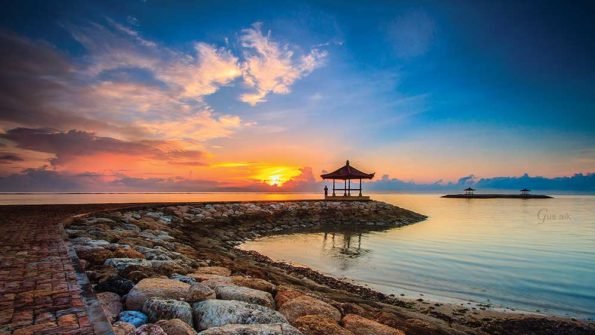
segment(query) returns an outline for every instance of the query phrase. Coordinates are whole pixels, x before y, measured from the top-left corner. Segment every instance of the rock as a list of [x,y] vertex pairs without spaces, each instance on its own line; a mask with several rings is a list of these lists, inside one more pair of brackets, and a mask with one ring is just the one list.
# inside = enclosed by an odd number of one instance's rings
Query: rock
[[148,317],[149,322],[155,322],[159,320],[180,319],[190,325],[192,325],[192,310],[190,304],[183,301],[153,297],[145,301],[142,310]]
[[108,259],[113,257],[113,253],[109,250],[101,247],[81,246],[75,246],[75,250],[77,255],[79,259],[85,260],[94,265],[102,264]]
[[185,275],[177,274],[179,273],[175,273],[170,276],[171,279],[174,279],[191,285],[196,283],[199,282],[195,279],[191,277]]
[[116,258],[133,258],[140,259],[145,258],[143,254],[131,248],[117,248],[117,249],[113,251],[113,257]]
[[257,324],[249,325],[231,324],[219,327],[210,328],[199,333],[199,335],[303,335],[300,331],[288,324],[279,323],[281,324]]
[[231,279],[233,284],[250,288],[271,293],[275,293],[276,289],[275,285],[265,280],[257,278],[253,278],[240,276],[232,276]]
[[305,335],[353,335],[353,333],[346,329],[341,327],[336,321],[323,316],[317,315],[308,315],[297,318],[293,325]]
[[287,319],[291,323],[295,322],[299,317],[307,315],[321,315],[337,321],[341,320],[341,314],[338,309],[321,300],[310,297],[310,296],[303,295],[290,300],[282,305],[279,310]]
[[[232,281],[230,277],[227,277],[215,275],[207,275],[205,276],[210,276],[209,279],[199,281],[203,284],[213,289],[218,286],[220,286],[233,285]],[[201,280],[194,276],[192,277],[198,280]]]
[[129,335],[168,335],[160,326],[153,324],[146,324],[138,328],[132,333]]
[[135,330],[135,326],[127,322],[121,321],[119,321],[112,324],[112,328],[115,335],[128,335],[134,331]]
[[218,266],[213,266],[209,267],[201,267],[197,268],[194,272],[196,274],[208,274],[224,276],[230,276],[231,274],[231,270],[227,268]]
[[253,289],[247,287],[237,286],[218,286],[215,288],[215,292],[218,299],[229,300],[237,300],[260,305],[274,309],[274,300],[271,294],[267,292]]
[[187,300],[191,302],[197,302],[202,301],[208,299],[215,299],[216,295],[215,291],[206,285],[202,283],[196,283],[191,285],[189,291]]
[[95,287],[95,291],[100,292],[112,292],[117,294],[121,296],[125,295],[134,287],[134,283],[130,280],[118,276],[114,276],[107,279],[98,283]]
[[213,327],[218,327],[230,324],[258,324],[283,323],[287,322],[283,315],[278,312],[260,305],[252,304],[240,301],[224,300],[212,300],[212,299],[196,303],[192,305],[195,329],[202,330]]
[[403,331],[387,326],[372,320],[370,320],[355,314],[348,314],[343,318],[342,322],[345,328],[349,330],[356,335],[406,335]]
[[120,321],[126,322],[131,324],[136,327],[138,327],[148,322],[148,317],[143,313],[136,311],[132,311],[128,310],[120,313],[119,318]]
[[133,310],[140,310],[147,299],[155,297],[178,300],[187,300],[189,293],[190,285],[176,280],[157,278],[146,278],[137,283],[128,294],[126,301],[127,308]]
[[103,263],[113,267],[119,271],[117,272],[123,271],[130,266],[133,266],[145,268],[149,268],[152,266],[150,262],[144,259],[132,258],[109,258]]
[[290,288],[284,287],[280,287],[277,292],[275,296],[275,301],[277,308],[279,308],[285,304],[287,302],[293,299],[303,295],[305,294],[301,292]]
[[121,313],[122,309],[121,297],[117,294],[112,292],[102,292],[96,294],[97,298],[100,303],[104,313],[110,322],[114,322],[120,313]]
[[179,319],[173,319],[169,320],[161,320],[155,323],[159,326],[169,335],[197,335],[196,331],[189,325],[185,322]]

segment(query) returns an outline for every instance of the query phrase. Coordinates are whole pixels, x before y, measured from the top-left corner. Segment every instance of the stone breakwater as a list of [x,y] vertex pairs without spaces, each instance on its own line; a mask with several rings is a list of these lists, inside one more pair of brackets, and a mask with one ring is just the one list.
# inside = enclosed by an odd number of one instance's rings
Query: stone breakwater
[[377,201],[356,202],[289,201],[275,202],[210,203],[150,207],[100,213],[75,219],[67,225],[65,231],[90,281],[107,318],[111,322],[115,334],[268,334],[404,334],[401,330],[365,317],[356,306],[346,306],[325,296],[294,288],[278,282],[259,271],[244,271],[230,263],[223,264],[215,257],[210,258],[198,250],[196,236],[201,237],[216,248],[229,250],[243,240],[290,231],[321,228],[327,225],[356,225],[379,229],[409,224],[425,219],[422,215]]

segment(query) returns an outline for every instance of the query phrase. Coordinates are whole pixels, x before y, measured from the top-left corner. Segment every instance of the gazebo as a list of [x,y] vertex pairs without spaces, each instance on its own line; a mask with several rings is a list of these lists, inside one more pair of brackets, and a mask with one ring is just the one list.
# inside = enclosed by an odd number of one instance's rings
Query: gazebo
[[465,194],[466,195],[470,196],[474,195],[474,191],[476,190],[470,187],[469,187],[464,190]]
[[530,190],[525,188],[521,190],[520,191],[522,196],[528,196],[530,191]]
[[[351,166],[349,160],[347,160],[345,166],[342,167],[333,172],[321,175],[321,179],[332,179],[333,183],[332,190],[332,195],[329,196],[325,186],[325,199],[331,200],[335,199],[339,200],[343,200],[347,199],[352,200],[364,200],[370,198],[366,196],[362,196],[362,179],[371,179],[374,177],[374,173],[365,173]],[[344,180],[344,188],[336,188],[336,180]],[[359,180],[359,188],[352,188],[351,184],[351,180]],[[335,191],[344,191],[343,196],[337,196]],[[352,196],[350,191],[359,191],[358,196]]]

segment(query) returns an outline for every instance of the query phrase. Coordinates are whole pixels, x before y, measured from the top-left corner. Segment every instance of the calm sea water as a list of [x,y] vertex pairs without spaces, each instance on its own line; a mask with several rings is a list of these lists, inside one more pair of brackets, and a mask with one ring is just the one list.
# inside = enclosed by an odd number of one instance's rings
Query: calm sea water
[[444,301],[464,300],[530,311],[595,319],[595,196],[557,196],[553,199],[444,199],[436,195],[392,195],[374,195],[375,199],[381,200],[428,215],[429,219],[423,222],[382,232],[360,234],[347,232],[298,234],[270,237],[246,243],[241,248],[257,251],[274,259],[305,265],[331,275],[350,278],[387,293],[403,294],[407,297],[419,298],[422,293],[425,299]]
[[[405,227],[363,234],[343,232],[296,234],[271,237],[245,243],[242,248],[257,251],[274,259],[305,265],[328,274],[352,279],[387,293],[404,294],[408,297],[418,298],[421,293],[426,298],[444,301],[472,301],[525,310],[595,319],[595,196],[557,196],[553,199],[441,199],[439,195],[377,194],[372,197],[430,216],[426,221]],[[320,194],[238,193],[128,193],[106,194],[58,194],[52,193],[0,194],[0,204],[120,203],[127,202],[162,202],[272,200],[320,198]]]

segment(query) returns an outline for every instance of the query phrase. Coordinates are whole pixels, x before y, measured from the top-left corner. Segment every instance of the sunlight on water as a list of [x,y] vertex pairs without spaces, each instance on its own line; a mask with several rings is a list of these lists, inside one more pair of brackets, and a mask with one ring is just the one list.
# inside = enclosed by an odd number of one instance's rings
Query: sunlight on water
[[246,243],[241,248],[257,251],[274,259],[288,261],[309,266],[326,273],[358,280],[387,293],[403,294],[417,298],[419,293],[438,299],[442,297],[469,300],[501,306],[589,318],[595,318],[595,196],[560,196],[553,199],[443,199],[436,195],[374,195],[373,197],[428,215],[429,220],[406,227],[364,234],[344,233],[317,233],[276,236]]

